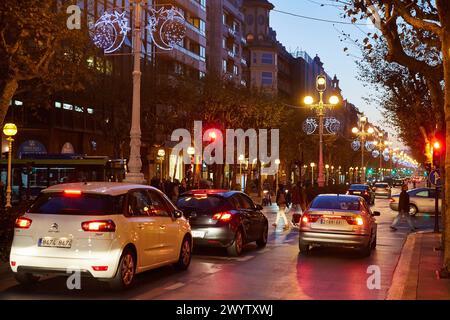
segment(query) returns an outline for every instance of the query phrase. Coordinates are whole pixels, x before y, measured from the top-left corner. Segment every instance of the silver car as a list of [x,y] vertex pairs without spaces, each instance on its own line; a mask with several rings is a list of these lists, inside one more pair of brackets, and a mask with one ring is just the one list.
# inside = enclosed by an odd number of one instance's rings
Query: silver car
[[391,196],[391,189],[388,183],[382,182],[378,182],[377,184],[376,182],[373,188],[376,197],[385,197],[390,198]]
[[[407,191],[410,197],[410,204],[409,213],[412,217],[420,213],[435,213],[435,189],[429,188],[418,188]],[[390,208],[395,211],[398,211],[399,199],[399,194],[392,196],[390,202]],[[442,201],[440,194],[439,197],[438,203],[439,211],[441,211]]]
[[362,197],[350,195],[334,195],[318,195],[312,202],[310,207],[302,216],[299,230],[299,245],[300,253],[308,254],[312,246],[323,246],[353,248],[357,250],[364,256],[370,256],[372,249],[376,248],[377,230],[377,225],[374,216],[380,216],[379,212],[372,212],[370,208]]

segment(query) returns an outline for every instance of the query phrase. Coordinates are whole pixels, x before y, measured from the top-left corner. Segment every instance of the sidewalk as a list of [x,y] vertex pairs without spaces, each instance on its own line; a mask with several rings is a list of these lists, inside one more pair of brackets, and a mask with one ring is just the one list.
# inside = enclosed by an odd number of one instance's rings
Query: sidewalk
[[440,234],[428,232],[420,232],[410,234],[403,247],[402,252],[393,276],[391,288],[389,290],[386,300],[450,300],[450,279],[439,279],[437,273],[442,265],[442,258],[443,252],[434,249],[440,247]]

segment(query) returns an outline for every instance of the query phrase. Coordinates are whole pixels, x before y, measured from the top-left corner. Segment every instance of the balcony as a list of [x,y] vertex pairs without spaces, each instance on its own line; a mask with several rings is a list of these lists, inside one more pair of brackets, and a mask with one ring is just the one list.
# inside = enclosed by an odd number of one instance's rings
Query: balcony
[[200,4],[200,2],[195,0],[190,0],[190,2],[191,2],[196,6],[202,10],[206,12],[206,7]]
[[187,27],[188,28],[198,34],[204,37],[206,37],[206,32],[199,29],[193,25],[187,22],[185,23]]
[[175,44],[174,47],[174,48],[183,53],[196,60],[204,62],[206,61],[206,59],[195,53],[191,51],[190,51],[183,47],[179,45]]

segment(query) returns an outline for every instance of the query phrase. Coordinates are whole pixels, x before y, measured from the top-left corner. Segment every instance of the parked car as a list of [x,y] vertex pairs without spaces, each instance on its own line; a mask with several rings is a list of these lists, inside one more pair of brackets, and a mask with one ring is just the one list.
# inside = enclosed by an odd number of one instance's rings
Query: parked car
[[227,249],[229,255],[234,256],[238,256],[242,253],[243,247],[246,243],[256,242],[259,247],[263,247],[267,245],[268,229],[268,220],[265,215],[261,212],[262,206],[254,204],[252,200],[244,193],[239,191],[215,190],[192,190],[181,195],[176,205],[184,212],[186,218],[188,218],[191,226],[195,246],[199,246],[222,247]]
[[375,194],[371,187],[369,185],[363,184],[353,184],[352,186],[351,184],[347,192],[347,195],[355,195],[363,197],[367,202],[370,206],[375,204]]
[[[418,188],[407,191],[410,197],[410,204],[409,213],[411,216],[415,216],[419,213],[435,213],[435,194],[436,190],[431,188]],[[398,211],[399,198],[399,194],[391,196],[390,204],[390,208],[395,211]],[[439,194],[438,207],[440,213],[442,206],[442,200]]]
[[176,208],[166,196],[156,189],[148,186],[117,183],[94,182],[55,185],[42,191],[40,195],[25,214],[16,220],[14,238],[11,250],[10,265],[18,282],[28,284],[39,280],[41,274],[67,274],[67,270],[78,270],[84,275],[109,282],[113,289],[124,289],[131,286],[136,274],[171,263],[184,270],[188,268],[191,260],[192,238],[190,227],[182,212]]
[[381,214],[378,212],[372,212],[366,201],[361,196],[343,195],[318,195],[312,202],[310,207],[303,215],[301,221],[299,235],[299,249],[301,254],[308,254],[312,246],[324,246],[352,248],[356,249],[364,256],[370,256],[372,249],[376,248],[377,234],[377,225],[374,217]]
[[388,183],[383,182],[379,182],[374,185],[373,190],[375,193],[375,197],[379,196],[380,197],[384,197],[391,198],[391,188]]

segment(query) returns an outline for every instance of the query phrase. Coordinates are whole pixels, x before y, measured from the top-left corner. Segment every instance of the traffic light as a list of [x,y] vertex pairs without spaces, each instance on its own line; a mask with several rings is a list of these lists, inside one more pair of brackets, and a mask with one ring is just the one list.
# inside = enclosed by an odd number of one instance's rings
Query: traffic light
[[368,170],[368,174],[371,175],[372,175],[374,171],[373,172],[373,168],[369,168]]
[[435,140],[437,141],[434,141],[432,150],[433,158],[433,166],[437,168],[438,167],[440,167],[441,162],[441,158],[443,149],[442,144],[439,140]]

